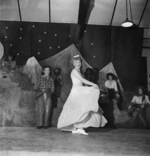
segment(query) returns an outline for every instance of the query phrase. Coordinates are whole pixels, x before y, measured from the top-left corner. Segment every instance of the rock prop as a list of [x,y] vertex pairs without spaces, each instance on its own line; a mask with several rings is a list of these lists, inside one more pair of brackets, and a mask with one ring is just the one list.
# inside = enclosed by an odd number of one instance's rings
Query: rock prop
[[33,85],[26,74],[23,73],[16,69],[17,70],[10,71],[12,70],[7,70],[7,73],[1,69],[0,72],[0,126],[4,126],[2,127],[9,126],[30,126],[35,125],[35,92],[33,89]]

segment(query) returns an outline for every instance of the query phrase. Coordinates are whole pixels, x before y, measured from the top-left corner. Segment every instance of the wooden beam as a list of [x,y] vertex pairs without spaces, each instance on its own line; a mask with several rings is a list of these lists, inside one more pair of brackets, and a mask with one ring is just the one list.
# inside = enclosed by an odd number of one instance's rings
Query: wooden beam
[[94,6],[94,2],[96,1],[92,0],[80,0],[79,9],[78,19],[78,23],[81,27],[80,28],[79,36],[79,40],[81,40],[84,34],[84,32],[86,28],[90,15],[92,10]]
[[111,27],[113,20],[116,8],[118,1],[119,0],[116,0],[115,5],[113,11],[113,12],[111,20],[110,25]]
[[17,0],[18,8],[19,13],[20,21],[22,21],[21,11],[20,7],[20,3],[19,0]]
[[51,4],[50,0],[49,1],[49,23],[51,23]]
[[138,26],[139,26],[141,22],[146,9],[148,2],[148,0],[147,0],[144,7],[142,14],[139,21]]

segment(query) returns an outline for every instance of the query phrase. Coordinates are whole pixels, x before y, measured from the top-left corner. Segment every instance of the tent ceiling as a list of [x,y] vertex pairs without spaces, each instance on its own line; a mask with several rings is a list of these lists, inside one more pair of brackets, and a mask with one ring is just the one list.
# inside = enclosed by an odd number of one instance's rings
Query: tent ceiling
[[[0,0],[0,20],[17,21],[21,21],[19,20],[26,21],[43,22],[64,23],[78,23],[79,9],[80,0],[25,0]],[[110,23],[114,26],[120,26],[122,22],[126,19],[126,14],[125,10],[126,2],[125,0],[93,0],[94,2],[94,6],[91,12],[89,19],[88,24],[103,25],[110,25]],[[150,28],[150,0],[131,0],[132,14],[134,23],[142,27],[146,28]],[[147,3],[147,5],[145,10],[144,12],[144,8]],[[20,15],[19,12],[19,6],[20,8]],[[115,4],[116,4],[116,8],[115,8]],[[115,9],[115,13],[114,11],[114,7]],[[114,13],[114,17],[113,15],[113,11]]]

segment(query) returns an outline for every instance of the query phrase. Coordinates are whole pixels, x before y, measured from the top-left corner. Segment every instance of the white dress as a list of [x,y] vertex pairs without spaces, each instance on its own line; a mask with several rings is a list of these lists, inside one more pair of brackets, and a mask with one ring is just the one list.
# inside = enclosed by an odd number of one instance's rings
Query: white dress
[[103,110],[99,107],[98,101],[100,93],[99,89],[94,89],[96,88],[92,87],[83,86],[82,82],[76,77],[75,77],[73,73],[75,69],[71,72],[72,85],[73,84],[71,91],[63,107],[63,109],[58,120],[58,126],[57,124],[58,129],[60,129],[66,131],[72,131],[74,127],[78,128],[97,127],[103,127],[107,122],[107,121],[102,114],[103,114]]

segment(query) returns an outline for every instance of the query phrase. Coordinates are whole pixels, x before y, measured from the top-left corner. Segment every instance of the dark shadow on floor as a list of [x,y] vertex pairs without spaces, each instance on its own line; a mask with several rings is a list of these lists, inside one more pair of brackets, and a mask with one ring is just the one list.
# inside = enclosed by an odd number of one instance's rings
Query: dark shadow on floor
[[116,128],[94,128],[90,127],[85,129],[87,133],[88,132],[106,132],[116,130]]

